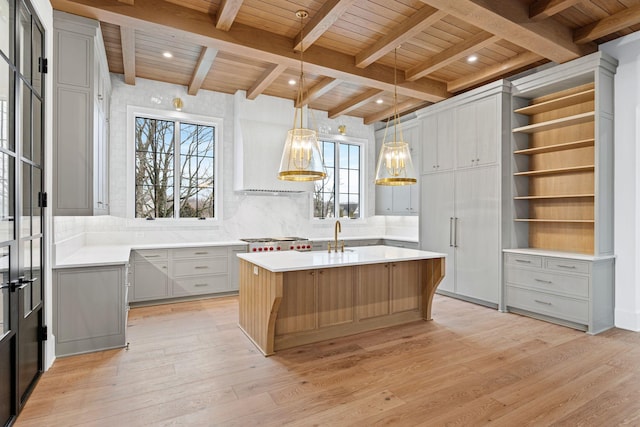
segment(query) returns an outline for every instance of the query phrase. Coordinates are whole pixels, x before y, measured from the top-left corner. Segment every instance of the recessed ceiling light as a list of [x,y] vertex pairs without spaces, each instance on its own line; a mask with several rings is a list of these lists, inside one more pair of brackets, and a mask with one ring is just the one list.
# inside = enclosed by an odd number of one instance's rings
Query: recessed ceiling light
[[174,55],[170,52],[167,51],[163,52],[163,56],[166,58],[172,58],[173,56]]
[[290,79],[288,82],[289,85],[295,85],[297,83],[295,79]]
[[383,99],[377,99],[375,102],[378,104],[382,104],[384,102]]
[[467,58],[467,62],[472,63],[476,62],[478,60],[478,56],[474,54],[475,55],[472,55]]

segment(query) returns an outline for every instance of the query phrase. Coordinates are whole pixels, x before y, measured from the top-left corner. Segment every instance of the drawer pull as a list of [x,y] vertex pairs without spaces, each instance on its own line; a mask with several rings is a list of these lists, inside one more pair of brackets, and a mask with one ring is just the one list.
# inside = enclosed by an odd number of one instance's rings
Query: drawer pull
[[574,265],[569,265],[557,264],[557,267],[571,269],[576,269],[576,266]]
[[193,268],[198,269],[208,269],[208,266],[196,266]]
[[553,304],[550,302],[542,301],[535,299],[533,300],[537,303],[546,305],[550,306]]
[[551,284],[552,282],[552,281],[540,279],[535,278],[534,280],[537,282],[548,284]]
[[195,286],[193,287],[205,287],[209,285],[206,283],[197,283],[193,285]]
[[198,255],[205,255],[209,253],[206,251],[202,252],[196,252],[193,254]]
[[516,262],[525,263],[531,264],[531,260],[517,259],[515,259]]
[[146,258],[152,258],[159,257],[161,256],[157,254],[155,255],[142,255]]

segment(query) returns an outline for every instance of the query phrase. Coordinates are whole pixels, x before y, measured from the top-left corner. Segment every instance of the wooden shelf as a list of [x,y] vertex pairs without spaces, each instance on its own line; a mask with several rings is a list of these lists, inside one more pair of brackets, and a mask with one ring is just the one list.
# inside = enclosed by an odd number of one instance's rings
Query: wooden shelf
[[522,127],[514,128],[512,132],[517,133],[532,133],[550,130],[593,121],[595,117],[595,113],[591,111],[588,112],[556,119],[534,124],[527,125]]
[[595,223],[595,221],[593,220],[571,220],[549,219],[516,219],[513,221],[520,222],[524,222],[547,223]]
[[570,194],[566,195],[553,195],[531,196],[518,196],[514,197],[514,200],[542,200],[557,199],[580,198],[592,198],[596,196],[593,194]]
[[531,115],[549,111],[586,102],[594,100],[595,88],[587,90],[544,102],[543,102],[514,110],[515,113],[527,115]]
[[575,172],[592,171],[596,170],[594,165],[588,165],[586,166],[582,166],[562,168],[552,169],[536,170],[521,172],[514,173],[514,176],[537,176],[558,174]]
[[557,144],[546,146],[532,148],[519,150],[514,151],[514,154],[531,155],[553,152],[561,151],[566,150],[594,146],[595,141],[592,137],[591,139],[587,139],[565,143]]

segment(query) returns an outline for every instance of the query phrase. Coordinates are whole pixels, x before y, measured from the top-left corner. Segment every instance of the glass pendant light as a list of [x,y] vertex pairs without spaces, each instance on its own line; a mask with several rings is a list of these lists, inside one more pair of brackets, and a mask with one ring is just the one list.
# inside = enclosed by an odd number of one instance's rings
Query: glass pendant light
[[[409,185],[417,183],[408,143],[404,141],[397,106],[397,47],[394,51],[394,113],[393,118],[387,121],[385,131],[377,165],[375,184],[391,186]],[[387,142],[387,136],[390,124],[392,124],[393,130],[392,140]]]
[[[289,130],[286,139],[281,161],[278,178],[282,180],[297,181],[308,181],[319,180],[325,178],[326,174],[322,160],[316,131],[303,127],[303,117],[302,104],[304,87],[303,56],[304,49],[301,42],[300,53],[300,75],[294,119],[293,128]],[[301,40],[304,38],[302,33],[303,25],[303,21],[309,14],[303,10],[298,10],[295,15],[300,18],[301,26]]]

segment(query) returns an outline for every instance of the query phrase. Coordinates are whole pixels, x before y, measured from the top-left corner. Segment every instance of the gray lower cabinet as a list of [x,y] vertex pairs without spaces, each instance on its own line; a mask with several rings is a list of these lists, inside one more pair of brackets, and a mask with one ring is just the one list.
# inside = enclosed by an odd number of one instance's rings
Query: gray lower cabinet
[[242,245],[235,246],[218,246],[183,248],[134,250],[132,256],[134,270],[132,288],[129,301],[134,302],[146,302],[185,297],[238,291],[238,273],[239,263],[236,256],[238,252],[246,253],[246,246]]
[[126,318],[127,314],[126,289],[127,265],[114,265],[74,268],[54,269],[53,280],[53,326],[56,344],[56,356],[63,356],[126,346]]
[[134,251],[131,257],[133,269],[133,285],[129,300],[132,301],[144,301],[157,299],[168,298],[170,294],[168,275],[168,249],[153,249],[149,250]]
[[595,334],[614,327],[614,257],[599,258],[591,257],[567,257],[555,253],[551,255],[537,254],[530,250],[505,250],[504,261],[505,305],[507,310],[572,327]]

